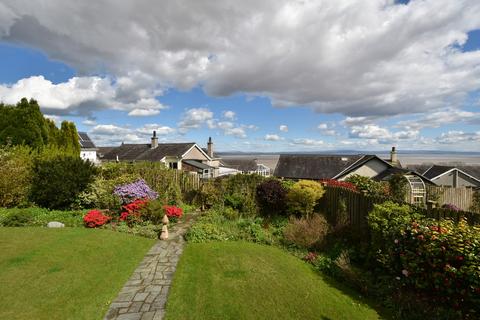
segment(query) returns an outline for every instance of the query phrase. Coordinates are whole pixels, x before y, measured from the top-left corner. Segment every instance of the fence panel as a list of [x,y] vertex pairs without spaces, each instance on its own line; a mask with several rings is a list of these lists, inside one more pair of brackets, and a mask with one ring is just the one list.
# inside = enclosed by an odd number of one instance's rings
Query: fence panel
[[464,187],[456,188],[445,186],[427,186],[427,198],[436,200],[439,206],[446,204],[452,204],[464,211],[469,211],[473,201],[473,195],[475,191],[471,188]]

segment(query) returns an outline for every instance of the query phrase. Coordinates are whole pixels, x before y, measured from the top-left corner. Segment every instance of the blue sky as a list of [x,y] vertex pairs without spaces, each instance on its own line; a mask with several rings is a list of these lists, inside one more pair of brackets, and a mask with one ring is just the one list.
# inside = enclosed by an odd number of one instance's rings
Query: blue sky
[[[186,19],[174,19],[151,1],[151,8],[132,8],[121,0],[117,9],[101,1],[96,9],[109,11],[113,19],[101,19],[93,9],[81,4],[68,7],[55,0],[46,1],[44,6],[35,11],[14,1],[0,3],[0,42],[0,100],[11,104],[24,96],[37,98],[45,114],[59,122],[63,120],[74,121],[80,131],[87,131],[98,145],[116,145],[122,142],[147,143],[152,130],[156,128],[162,141],[195,141],[203,146],[210,135],[218,151],[263,151],[388,150],[393,144],[401,149],[477,151],[480,144],[480,22],[476,21],[480,6],[475,0],[455,5],[444,1],[395,1],[375,0],[366,5],[354,0],[320,5],[312,2],[267,1],[259,7],[249,3],[218,6],[208,3],[192,10],[172,4],[169,10]],[[429,12],[441,7],[445,14],[443,18],[429,17]],[[117,29],[116,18],[125,21],[124,30]],[[245,14],[232,15],[231,6]],[[265,12],[252,21],[252,12]],[[72,20],[65,19],[65,12],[72,13]],[[194,23],[198,14],[205,20]],[[156,23],[146,23],[151,16]],[[127,6],[132,14],[124,14]]]

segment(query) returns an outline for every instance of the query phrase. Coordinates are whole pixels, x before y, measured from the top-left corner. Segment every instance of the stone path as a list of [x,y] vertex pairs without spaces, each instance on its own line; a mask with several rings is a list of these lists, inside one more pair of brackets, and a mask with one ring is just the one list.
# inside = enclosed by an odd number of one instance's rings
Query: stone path
[[112,303],[104,319],[107,320],[159,320],[163,318],[165,311],[165,306],[172,279],[174,273],[185,242],[183,236],[192,223],[192,218],[188,222],[176,225],[169,229],[169,239],[165,241],[157,241],[144,258],[120,292],[118,296]]

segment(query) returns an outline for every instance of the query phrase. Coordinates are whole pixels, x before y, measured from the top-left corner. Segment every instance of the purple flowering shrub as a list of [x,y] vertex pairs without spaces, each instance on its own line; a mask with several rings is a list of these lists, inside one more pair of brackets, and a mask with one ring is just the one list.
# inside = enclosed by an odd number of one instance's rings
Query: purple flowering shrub
[[114,194],[121,198],[123,203],[129,203],[137,199],[148,199],[152,200],[158,198],[158,193],[152,190],[146,183],[143,179],[139,179],[132,183],[120,185],[116,186],[114,190]]
[[453,211],[461,211],[461,209],[455,205],[453,204],[445,204],[441,207],[444,209],[450,210]]

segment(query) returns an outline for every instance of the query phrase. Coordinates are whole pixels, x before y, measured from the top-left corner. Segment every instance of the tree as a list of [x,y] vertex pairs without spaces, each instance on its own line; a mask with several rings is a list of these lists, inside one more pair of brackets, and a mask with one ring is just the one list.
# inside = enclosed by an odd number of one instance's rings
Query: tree
[[318,200],[322,197],[325,192],[324,188],[319,182],[305,180],[301,180],[294,184],[289,190],[286,197],[287,205],[289,212],[293,214],[305,215],[310,216],[313,212],[316,204]]

